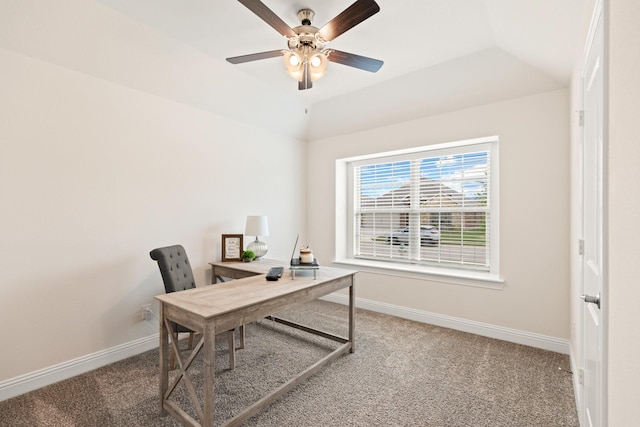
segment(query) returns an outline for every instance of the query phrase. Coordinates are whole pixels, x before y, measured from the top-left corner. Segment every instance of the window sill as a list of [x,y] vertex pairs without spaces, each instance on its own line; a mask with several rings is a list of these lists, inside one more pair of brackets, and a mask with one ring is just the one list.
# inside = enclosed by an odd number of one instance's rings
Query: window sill
[[335,259],[332,264],[356,267],[359,271],[392,276],[410,278],[457,285],[479,287],[500,290],[504,288],[504,280],[497,275],[486,272],[467,270],[462,270],[432,267],[421,265],[397,264],[379,261],[354,259]]

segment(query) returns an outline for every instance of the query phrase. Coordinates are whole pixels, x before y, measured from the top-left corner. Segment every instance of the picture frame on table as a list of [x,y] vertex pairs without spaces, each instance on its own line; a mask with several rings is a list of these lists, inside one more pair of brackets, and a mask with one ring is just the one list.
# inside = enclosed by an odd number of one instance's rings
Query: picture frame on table
[[243,247],[243,234],[222,234],[222,261],[241,261],[242,257]]

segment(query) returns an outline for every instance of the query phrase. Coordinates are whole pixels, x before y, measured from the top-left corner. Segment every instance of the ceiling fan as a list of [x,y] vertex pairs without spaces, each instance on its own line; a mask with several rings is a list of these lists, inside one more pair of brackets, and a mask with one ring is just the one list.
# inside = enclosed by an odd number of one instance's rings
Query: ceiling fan
[[230,63],[237,64],[281,56],[284,57],[285,66],[289,75],[298,81],[298,89],[303,90],[312,88],[312,82],[320,78],[326,73],[327,61],[333,62],[375,73],[382,67],[383,61],[324,47],[326,44],[378,12],[380,8],[374,0],[358,0],[319,29],[310,24],[315,15],[312,9],[301,9],[297,15],[302,24],[294,28],[290,27],[263,3],[259,0],[237,0],[281,34],[287,38],[288,49],[275,50],[227,58]]

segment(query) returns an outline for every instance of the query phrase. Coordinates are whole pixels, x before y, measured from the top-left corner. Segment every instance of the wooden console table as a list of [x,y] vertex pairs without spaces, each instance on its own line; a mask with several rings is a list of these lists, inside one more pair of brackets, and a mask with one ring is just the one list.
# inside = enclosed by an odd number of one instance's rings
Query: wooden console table
[[[344,288],[349,288],[348,337],[342,337],[284,320],[273,318],[277,322],[328,338],[341,343],[340,347],[329,354],[223,424],[227,426],[239,425],[342,354],[355,351],[354,332],[355,321],[354,290],[354,277],[357,272],[321,266],[315,278],[298,274],[294,280],[284,275],[279,281],[266,281],[264,274],[271,266],[289,266],[284,261],[262,260],[249,263],[234,262],[212,263],[212,282],[216,282],[218,276],[238,279],[219,284],[156,296],[160,304],[160,383],[161,415],[170,414],[184,425],[213,427],[215,407],[215,333],[228,330],[318,298]],[[168,379],[169,339],[169,324],[172,320],[203,335],[189,356],[183,360],[174,342],[170,348],[176,355],[179,372],[170,385]],[[203,403],[200,403],[188,370],[196,355],[202,351],[204,364]],[[185,382],[191,402],[199,420],[193,418],[171,398],[176,386],[181,380]]]

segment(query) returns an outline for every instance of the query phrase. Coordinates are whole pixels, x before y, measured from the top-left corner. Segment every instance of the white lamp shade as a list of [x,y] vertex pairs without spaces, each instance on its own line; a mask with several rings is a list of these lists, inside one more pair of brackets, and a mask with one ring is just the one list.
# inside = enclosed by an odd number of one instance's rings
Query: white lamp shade
[[247,216],[246,223],[245,231],[245,235],[250,236],[268,236],[269,234],[268,221],[267,216]]

